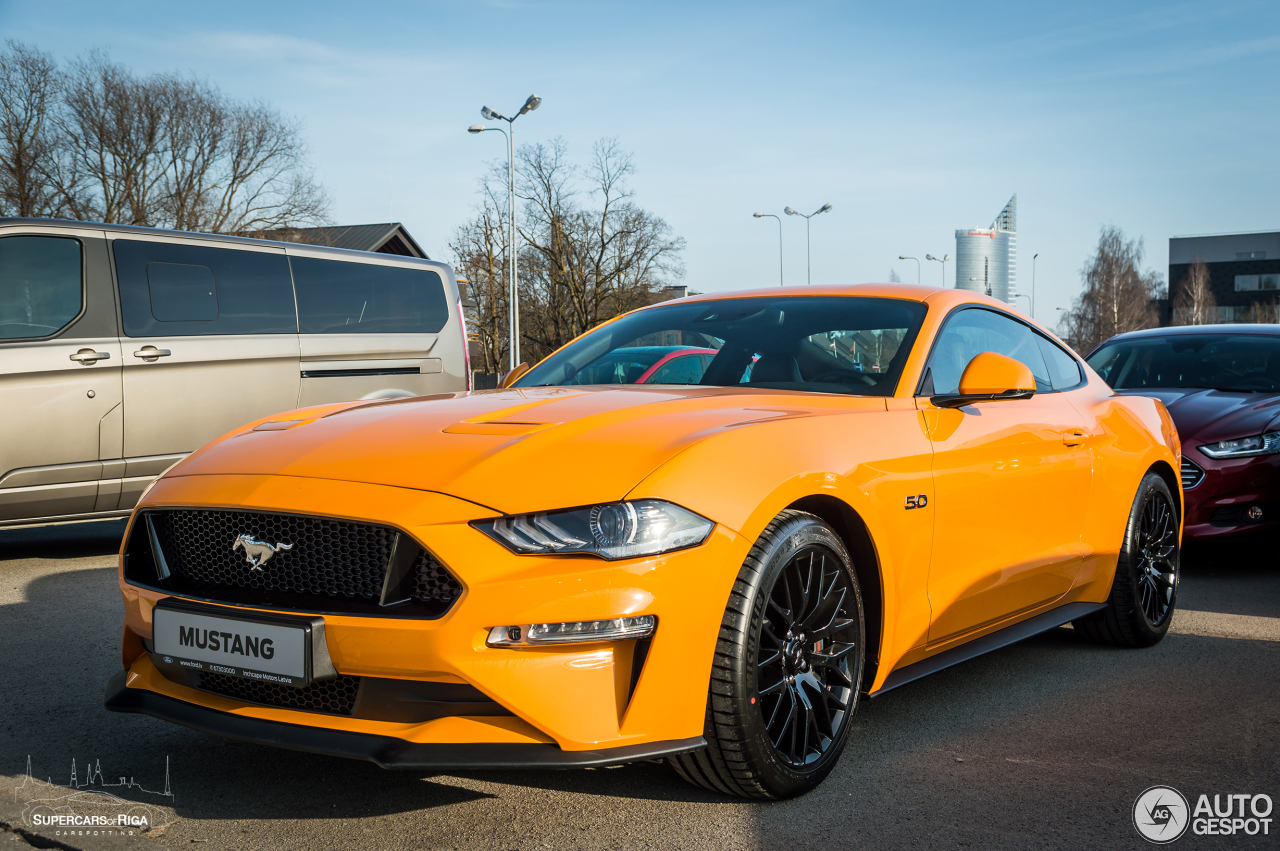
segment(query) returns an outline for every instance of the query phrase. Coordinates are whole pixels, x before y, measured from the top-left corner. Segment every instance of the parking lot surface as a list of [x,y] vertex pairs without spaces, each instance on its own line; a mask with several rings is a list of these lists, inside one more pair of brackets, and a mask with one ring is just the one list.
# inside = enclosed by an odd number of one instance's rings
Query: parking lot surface
[[[0,531],[0,657],[4,678],[0,747],[0,816],[15,847],[47,837],[68,848],[119,848],[333,849],[745,848],[1147,848],[1131,823],[1134,801],[1148,786],[1174,786],[1194,805],[1199,795],[1264,794],[1280,801],[1280,556],[1270,544],[1188,552],[1172,633],[1152,650],[1122,650],[1086,644],[1064,627],[862,703],[844,758],[820,789],[798,800],[765,804],[726,799],[685,784],[661,764],[568,772],[480,772],[440,775],[384,771],[370,764],[231,742],[145,717],[110,714],[101,707],[104,683],[119,668],[120,607],[114,556],[124,523],[99,523]],[[69,784],[74,759],[80,786],[92,779],[107,791],[154,808],[160,824],[142,836],[60,835],[23,826],[20,813],[34,783]],[[1279,811],[1267,837],[1183,835],[1176,848],[1261,848],[1278,846]],[[167,759],[171,797],[163,796]]]

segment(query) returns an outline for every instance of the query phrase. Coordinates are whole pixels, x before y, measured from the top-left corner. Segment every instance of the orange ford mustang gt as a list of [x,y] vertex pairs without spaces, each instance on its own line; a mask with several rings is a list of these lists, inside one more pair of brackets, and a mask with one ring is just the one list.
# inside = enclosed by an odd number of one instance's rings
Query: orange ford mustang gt
[[[582,335],[501,390],[308,408],[248,424],[189,456],[155,483],[132,515],[119,566],[125,611],[122,671],[107,685],[107,708],[145,714],[232,738],[419,769],[595,766],[666,757],[684,778],[722,792],[760,798],[798,795],[819,783],[840,756],[859,699],[1068,621],[1086,639],[1133,647],[1155,644],[1168,628],[1176,598],[1182,505],[1177,435],[1160,401],[1119,395],[1049,333],[994,300],[955,290],[868,285],[766,290],[683,299],[634,311]],[[712,351],[680,384],[580,385],[593,364],[653,345]]]

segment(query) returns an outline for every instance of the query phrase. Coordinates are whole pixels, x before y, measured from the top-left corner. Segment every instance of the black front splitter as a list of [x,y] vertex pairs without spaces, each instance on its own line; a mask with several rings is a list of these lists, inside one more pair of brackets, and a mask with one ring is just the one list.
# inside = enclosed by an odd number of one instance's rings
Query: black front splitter
[[144,714],[211,734],[246,742],[369,761],[388,769],[431,770],[551,769],[599,767],[655,759],[699,750],[707,746],[704,738],[700,737],[586,751],[565,751],[553,744],[471,743],[426,744],[409,742],[395,737],[344,731],[245,717],[208,708],[143,689],[128,688],[125,684],[127,672],[121,671],[109,680],[105,695],[105,707],[112,711]]

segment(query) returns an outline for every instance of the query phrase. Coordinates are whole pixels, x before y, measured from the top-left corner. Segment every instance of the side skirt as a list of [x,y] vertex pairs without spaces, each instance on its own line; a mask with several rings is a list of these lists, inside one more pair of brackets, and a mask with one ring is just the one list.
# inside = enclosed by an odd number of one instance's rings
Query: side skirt
[[1106,603],[1075,602],[1067,604],[973,640],[892,672],[886,679],[881,688],[869,694],[873,698],[920,678],[1065,624],[1106,607]]

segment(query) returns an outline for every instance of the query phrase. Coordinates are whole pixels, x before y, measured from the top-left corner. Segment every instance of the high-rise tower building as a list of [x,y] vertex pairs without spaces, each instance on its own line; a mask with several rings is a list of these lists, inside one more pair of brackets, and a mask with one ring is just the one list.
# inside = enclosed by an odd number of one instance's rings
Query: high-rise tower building
[[956,287],[982,293],[1009,303],[1013,302],[1016,291],[1016,192],[989,228],[971,228],[956,231]]

